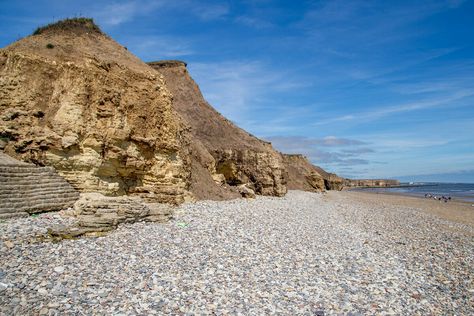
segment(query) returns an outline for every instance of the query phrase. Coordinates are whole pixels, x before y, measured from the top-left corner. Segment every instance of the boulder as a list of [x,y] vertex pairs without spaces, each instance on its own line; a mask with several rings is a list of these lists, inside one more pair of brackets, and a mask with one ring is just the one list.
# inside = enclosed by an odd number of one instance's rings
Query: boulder
[[140,221],[159,222],[166,222],[170,220],[172,216],[172,209],[169,205],[154,203],[150,204],[145,202],[139,197],[128,197],[124,196],[116,197],[108,197],[98,193],[83,193],[80,198],[74,205],[73,210],[64,213],[77,219],[77,225],[52,227],[47,231],[51,236],[57,238],[72,238],[87,234],[100,232],[104,233],[114,229],[120,224],[125,223],[132,223]]
[[238,190],[242,197],[247,198],[255,198],[256,196],[254,190],[250,189],[247,184],[243,184],[238,186]]

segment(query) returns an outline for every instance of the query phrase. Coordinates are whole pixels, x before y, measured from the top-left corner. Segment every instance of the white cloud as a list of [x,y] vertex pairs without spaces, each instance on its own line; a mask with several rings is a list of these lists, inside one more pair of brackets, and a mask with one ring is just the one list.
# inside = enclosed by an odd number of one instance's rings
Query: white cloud
[[110,25],[117,25],[132,19],[138,11],[138,2],[128,2],[126,3],[118,3],[105,6],[103,12],[99,15],[99,19],[104,23]]

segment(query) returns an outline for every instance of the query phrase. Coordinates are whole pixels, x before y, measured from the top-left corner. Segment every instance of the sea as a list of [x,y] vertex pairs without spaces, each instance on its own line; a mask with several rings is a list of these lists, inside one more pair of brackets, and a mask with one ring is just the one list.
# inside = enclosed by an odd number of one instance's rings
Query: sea
[[384,193],[391,193],[414,196],[425,197],[425,194],[430,194],[433,196],[442,197],[440,196],[450,197],[455,200],[460,200],[470,202],[474,202],[474,183],[441,183],[425,182],[423,183],[401,183],[400,187],[384,188],[358,188],[353,190],[370,191]]

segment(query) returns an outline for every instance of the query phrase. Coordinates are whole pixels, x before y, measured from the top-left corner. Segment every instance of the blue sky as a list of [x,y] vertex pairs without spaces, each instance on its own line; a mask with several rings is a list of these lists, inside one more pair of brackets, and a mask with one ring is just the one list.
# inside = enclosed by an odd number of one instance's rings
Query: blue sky
[[36,27],[64,17],[92,16],[103,30],[143,60],[178,59],[188,62],[188,68],[210,103],[227,117],[256,136],[269,140],[281,151],[306,154],[313,163],[344,176],[358,178],[390,177],[423,180],[423,175],[432,180],[474,182],[474,1],[451,0],[435,1],[220,1],[167,0],[149,1],[1,1],[0,6],[0,47],[4,46],[32,32]]

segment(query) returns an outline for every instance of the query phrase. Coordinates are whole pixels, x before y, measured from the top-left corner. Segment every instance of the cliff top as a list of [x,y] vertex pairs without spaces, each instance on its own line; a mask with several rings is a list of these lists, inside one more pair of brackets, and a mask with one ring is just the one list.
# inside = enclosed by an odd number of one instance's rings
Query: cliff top
[[187,65],[187,63],[183,61],[175,60],[162,60],[158,61],[155,61],[146,63],[148,64],[156,69],[157,68],[167,68],[183,66],[186,67]]
[[84,32],[88,33],[90,32],[100,34],[104,34],[100,29],[98,25],[94,22],[92,18],[86,18],[82,17],[80,18],[69,18],[52,23],[38,28],[34,31],[32,35],[37,35],[44,34],[50,32],[69,32],[80,33]]
[[212,151],[216,150],[237,149],[249,149],[263,152],[274,151],[270,143],[261,140],[250,134],[246,131],[240,128],[226,118],[210,105],[204,98],[198,86],[191,77],[187,69],[181,67],[187,64],[177,60],[165,60],[161,61],[150,62],[147,64],[163,75],[168,88],[174,97],[173,103],[173,107],[180,115],[192,128],[194,134],[206,147]]
[[149,67],[145,63],[128,51],[126,47],[122,46],[100,30],[99,26],[94,23],[93,19],[87,18],[72,18],[62,20],[40,27],[31,35],[17,41],[4,48],[0,49],[0,56],[11,53],[18,54],[27,55],[31,57],[52,62],[63,63],[71,62],[79,66],[81,65],[86,66],[92,62],[102,64],[106,70],[117,65],[139,72],[152,73]]

